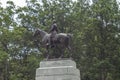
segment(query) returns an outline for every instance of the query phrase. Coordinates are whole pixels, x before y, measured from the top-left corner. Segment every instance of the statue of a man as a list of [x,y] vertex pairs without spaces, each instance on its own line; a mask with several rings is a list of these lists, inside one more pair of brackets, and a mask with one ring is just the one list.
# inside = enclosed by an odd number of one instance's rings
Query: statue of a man
[[55,36],[58,32],[58,28],[55,20],[54,19],[49,32],[50,34],[50,46],[53,47],[54,47],[54,43],[55,45],[54,41],[56,40]]

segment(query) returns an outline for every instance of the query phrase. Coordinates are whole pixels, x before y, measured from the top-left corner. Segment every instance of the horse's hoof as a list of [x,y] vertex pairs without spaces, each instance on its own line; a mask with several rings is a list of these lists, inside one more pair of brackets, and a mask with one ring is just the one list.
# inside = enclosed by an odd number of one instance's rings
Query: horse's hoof
[[72,60],[74,59],[72,57],[68,57]]
[[61,57],[58,58],[61,59]]

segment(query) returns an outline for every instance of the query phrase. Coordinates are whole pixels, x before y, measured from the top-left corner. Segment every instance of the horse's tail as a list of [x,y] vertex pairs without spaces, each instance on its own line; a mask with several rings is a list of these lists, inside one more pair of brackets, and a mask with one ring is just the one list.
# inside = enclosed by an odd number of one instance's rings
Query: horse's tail
[[70,45],[72,38],[73,35],[69,33],[68,33],[66,38],[65,41],[66,42],[65,45],[68,46]]
[[71,39],[73,36],[73,34],[68,33],[67,36]]

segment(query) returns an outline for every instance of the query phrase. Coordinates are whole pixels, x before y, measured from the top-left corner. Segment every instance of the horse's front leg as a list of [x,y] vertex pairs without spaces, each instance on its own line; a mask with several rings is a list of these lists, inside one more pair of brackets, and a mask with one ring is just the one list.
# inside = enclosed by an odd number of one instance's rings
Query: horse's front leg
[[70,56],[69,54],[70,59],[72,56],[72,50],[70,46],[67,46],[67,48],[69,52]]
[[46,59],[48,60],[50,55],[49,54],[49,45],[46,45],[46,52],[47,56],[46,54]]

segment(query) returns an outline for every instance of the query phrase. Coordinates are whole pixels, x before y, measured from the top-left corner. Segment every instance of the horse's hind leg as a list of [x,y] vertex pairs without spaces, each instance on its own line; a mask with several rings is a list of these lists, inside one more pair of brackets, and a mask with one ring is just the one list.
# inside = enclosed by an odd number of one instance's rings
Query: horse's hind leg
[[49,57],[49,53],[46,58],[48,61]]
[[72,56],[72,50],[70,46],[67,47],[67,48],[69,52],[70,56],[69,54],[70,59]]
[[50,55],[49,54],[49,45],[46,45],[46,52],[47,56],[46,54],[46,59],[48,60]]
[[60,54],[61,54],[59,58],[61,59],[64,55],[63,55],[65,51],[65,49],[58,49],[60,50]]

